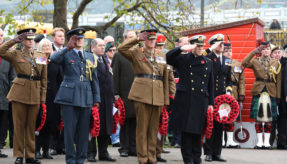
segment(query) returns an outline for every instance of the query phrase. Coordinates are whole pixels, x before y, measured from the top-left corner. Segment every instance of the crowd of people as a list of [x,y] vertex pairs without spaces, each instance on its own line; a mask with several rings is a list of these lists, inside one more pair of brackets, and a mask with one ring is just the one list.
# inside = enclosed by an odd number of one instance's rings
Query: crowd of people
[[[121,157],[136,156],[140,164],[163,162],[168,162],[161,157],[161,153],[170,153],[162,147],[168,141],[170,145],[180,149],[184,164],[200,164],[202,152],[202,137],[206,133],[207,119],[207,112],[214,113],[215,98],[224,95],[233,96],[238,103],[242,104],[245,99],[245,83],[244,68],[251,68],[256,78],[251,91],[252,99],[250,118],[256,120],[255,128],[257,135],[256,149],[271,149],[276,135],[278,136],[277,149],[287,149],[287,111],[285,106],[287,101],[286,78],[287,60],[283,53],[287,48],[273,45],[266,41],[260,41],[259,46],[251,52],[240,62],[232,58],[232,43],[225,41],[223,34],[216,34],[208,39],[209,48],[203,49],[207,38],[203,35],[197,35],[190,37],[182,37],[176,40],[176,48],[169,51],[165,49],[166,39],[164,35],[153,29],[142,30],[138,35],[135,31],[128,30],[123,34],[124,42],[117,46],[112,36],[107,36],[103,39],[99,38],[91,40],[91,52],[84,51],[84,35],[86,30],[82,28],[73,29],[67,32],[62,28],[54,28],[51,41],[41,34],[35,36],[36,29],[32,28],[18,30],[16,38],[3,42],[3,32],[0,28],[0,129],[0,149],[4,147],[8,129],[10,145],[16,158],[15,164],[22,164],[25,158],[26,163],[37,164],[41,163],[41,159],[53,159],[53,155],[65,154],[66,164],[83,164],[85,160],[96,163],[98,153],[98,160],[117,162],[108,152],[108,145],[119,146],[118,150]],[[220,154],[223,147],[234,148],[241,147],[233,140],[234,132],[234,122],[226,124],[220,123],[214,120],[211,124],[213,128],[211,136],[204,138],[203,147],[206,161],[216,161],[227,162]],[[115,103],[119,100],[123,100],[125,112],[125,122],[113,132],[115,108]],[[100,130],[97,138],[89,133],[94,109],[98,110],[100,123]],[[163,122],[164,113],[169,113],[168,132],[164,135],[159,132],[159,127]],[[46,119],[45,123],[40,131],[36,131],[44,114]],[[0,159],[8,156],[0,152]],[[66,45],[65,38],[69,38]],[[21,48],[15,46],[21,44]]]

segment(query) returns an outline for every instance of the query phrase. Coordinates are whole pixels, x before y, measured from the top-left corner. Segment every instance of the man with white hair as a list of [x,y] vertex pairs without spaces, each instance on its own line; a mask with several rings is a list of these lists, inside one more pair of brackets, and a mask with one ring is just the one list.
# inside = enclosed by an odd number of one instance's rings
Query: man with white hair
[[[109,137],[112,135],[113,117],[113,101],[114,103],[113,78],[112,73],[109,67],[109,62],[106,55],[104,55],[105,51],[105,44],[103,40],[99,38],[92,41],[92,50],[97,59],[97,71],[99,83],[100,91],[100,95],[101,101],[99,109],[100,123],[100,132],[98,137],[97,137],[99,160],[106,161],[114,162],[117,160],[110,156],[107,150]],[[96,162],[97,149],[95,141],[96,141],[96,138],[92,138],[89,142],[88,151],[88,162]]]
[[110,42],[115,42],[115,40],[113,36],[109,35],[105,37],[104,40],[105,45],[106,44]]

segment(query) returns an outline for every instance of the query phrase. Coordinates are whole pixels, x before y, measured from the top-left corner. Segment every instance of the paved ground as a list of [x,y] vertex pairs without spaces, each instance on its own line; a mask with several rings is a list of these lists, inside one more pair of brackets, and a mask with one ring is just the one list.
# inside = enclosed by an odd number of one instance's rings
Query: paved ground
[[[227,160],[227,164],[287,164],[287,151],[279,150],[265,150],[243,149],[223,149],[222,155]],[[172,152],[168,154],[163,154],[162,157],[168,160],[167,164],[181,164],[183,163],[181,158],[180,149],[168,148],[168,150]],[[116,148],[109,148],[110,154],[117,159],[116,163],[123,164],[137,164],[137,157],[130,157],[124,158],[120,157],[118,152]],[[1,158],[0,160],[0,164],[13,164],[15,159],[12,156],[12,149],[3,149],[2,152],[9,155],[9,157],[5,159]],[[52,156],[55,158],[52,160],[42,160],[42,164],[63,164],[65,163],[63,154],[58,156]],[[203,164],[224,164],[220,162],[207,162],[203,161]],[[107,164],[112,162],[102,162],[98,161],[94,164]],[[86,162],[86,164],[91,164],[90,162]]]

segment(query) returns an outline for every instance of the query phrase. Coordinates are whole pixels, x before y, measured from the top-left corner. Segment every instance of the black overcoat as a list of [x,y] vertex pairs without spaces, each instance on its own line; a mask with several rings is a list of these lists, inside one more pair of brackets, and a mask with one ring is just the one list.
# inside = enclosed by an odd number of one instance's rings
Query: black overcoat
[[281,88],[282,86],[281,91],[281,104],[279,110],[279,114],[287,114],[287,103],[285,99],[286,99],[287,93],[287,59],[286,57],[282,57],[280,61],[281,63],[282,79],[281,77],[282,82],[281,85],[282,83]]
[[196,57],[191,53],[185,54],[181,54],[180,48],[175,48],[167,53],[167,63],[175,67],[179,74],[179,81],[176,87],[176,92],[173,111],[171,115],[171,126],[182,131],[192,133],[199,134],[203,134],[205,129],[206,123],[206,114],[208,106],[214,104],[213,76],[213,72],[212,61],[204,56]]
[[[226,92],[227,87],[231,88],[228,90],[232,90],[232,86],[231,71],[231,60],[230,60],[224,56],[222,56],[222,65],[220,62],[220,60],[219,60],[214,52],[212,52],[207,55],[207,58],[211,59],[213,62],[213,66],[214,84],[215,82],[214,89],[215,97],[226,93]],[[229,63],[230,65],[227,64]]]
[[99,112],[100,118],[100,135],[112,135],[113,117],[113,109],[114,95],[113,86],[114,88],[112,72],[110,66],[110,64],[108,60],[106,55],[104,55],[103,58],[103,63],[98,62],[97,70],[99,83],[101,100]]
[[56,131],[60,123],[61,117],[61,108],[60,104],[58,104],[54,103],[54,100],[59,89],[60,85],[63,80],[63,70],[62,66],[57,64],[52,61],[48,63],[47,68],[47,89],[46,98],[47,112],[47,116],[45,126],[47,126],[53,130],[55,130]]
[[134,105],[132,101],[128,99],[128,97],[134,78],[134,74],[133,67],[130,61],[120,54],[120,53],[116,53],[114,57],[113,56],[112,64],[114,83],[114,89],[115,95],[119,95],[122,99],[124,102],[125,107],[126,111],[126,118],[134,118],[135,116],[135,112]]

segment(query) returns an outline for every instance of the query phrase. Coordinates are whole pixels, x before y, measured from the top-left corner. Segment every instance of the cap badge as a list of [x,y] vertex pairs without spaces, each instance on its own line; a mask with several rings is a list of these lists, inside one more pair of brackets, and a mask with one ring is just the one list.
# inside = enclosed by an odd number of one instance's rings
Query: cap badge
[[199,36],[198,41],[201,41],[199,42],[203,41],[203,40],[202,36]]
[[217,38],[218,41],[222,40],[222,37],[218,35]]
[[78,33],[81,34],[84,32],[81,30],[80,29]]

